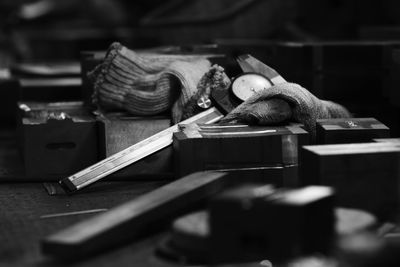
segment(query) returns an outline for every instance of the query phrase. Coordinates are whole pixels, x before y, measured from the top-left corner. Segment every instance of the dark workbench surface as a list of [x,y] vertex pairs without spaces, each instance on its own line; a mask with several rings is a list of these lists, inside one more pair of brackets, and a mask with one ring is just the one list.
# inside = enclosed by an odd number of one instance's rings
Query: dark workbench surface
[[[42,218],[41,216],[52,214],[97,209],[109,209],[161,185],[161,182],[103,182],[95,185],[84,192],[73,195],[58,194],[52,196],[48,194],[42,183],[0,183],[0,266],[64,266],[66,263],[55,262],[43,255],[40,250],[40,240],[45,237],[72,224],[85,219],[95,214],[72,215],[48,218]],[[163,234],[137,241],[122,247],[85,260],[66,264],[71,266],[169,266],[168,262],[158,259],[154,254],[154,249]]]
[[[156,257],[154,251],[156,246],[165,234],[157,234],[144,239],[135,241],[126,245],[90,258],[71,263],[56,262],[41,253],[40,243],[41,239],[70,225],[83,220],[99,213],[94,213],[53,217],[46,217],[54,214],[101,209],[102,210],[109,209],[134,198],[160,186],[166,181],[124,181],[100,182],[74,195],[66,195],[56,183],[30,182],[23,181],[23,165],[18,153],[13,131],[0,131],[0,266],[166,266],[173,264]],[[46,187],[57,189],[55,195],[50,195]],[[72,260],[75,255],[71,255]]]

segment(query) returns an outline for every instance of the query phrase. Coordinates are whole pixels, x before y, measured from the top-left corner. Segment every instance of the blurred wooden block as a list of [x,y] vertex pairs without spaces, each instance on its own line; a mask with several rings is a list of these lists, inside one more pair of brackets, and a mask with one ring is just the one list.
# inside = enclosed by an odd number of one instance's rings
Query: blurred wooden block
[[386,126],[377,120],[373,118],[340,118],[336,119],[321,119],[317,120],[317,126],[316,130],[317,136],[317,144],[331,144],[350,143],[354,143],[371,142],[375,138],[386,138],[390,137],[390,129]]
[[364,209],[384,218],[391,217],[397,213],[399,205],[400,157],[400,145],[393,143],[385,143],[369,143],[347,144],[326,145],[304,146],[301,154],[300,180],[303,185],[326,185],[334,187],[337,191],[337,204],[343,206]]
[[[184,215],[174,220],[171,226],[171,233],[169,238],[158,247],[158,251],[164,254],[168,257],[176,260],[186,264],[191,263],[211,264],[211,255],[216,253],[212,244],[210,229],[210,218],[208,210],[202,210]],[[377,225],[377,219],[372,214],[360,210],[336,207],[334,210],[335,233],[340,236],[353,234],[373,230]],[[236,235],[238,230],[233,229],[235,232],[231,235]],[[226,246],[221,244],[220,249]],[[233,260],[226,258],[227,262]],[[285,229],[279,229],[279,231],[285,231]],[[231,242],[228,238],[225,242]],[[236,256],[232,252],[231,255]],[[246,198],[241,201],[246,201]],[[219,241],[224,242],[224,240]],[[264,231],[265,229],[260,230]]]
[[53,180],[57,180],[80,170],[85,167],[89,166],[98,160],[97,137],[97,123],[94,116],[84,107],[82,102],[40,103],[18,102],[19,112],[19,121],[17,123],[20,146],[24,160],[25,172],[28,180],[38,180],[42,181]]
[[227,262],[269,259],[277,261],[315,252],[326,252],[331,244],[334,231],[334,195],[331,187],[313,186],[295,189],[276,189],[269,185],[260,186],[247,184],[224,192],[212,199],[209,205],[210,213],[209,217],[211,245],[211,258],[217,262]]
[[[126,113],[116,112],[112,113],[102,114],[97,117],[99,121],[99,139],[101,158],[106,158],[161,131],[166,129],[171,126],[170,118],[165,116],[139,117],[131,116]],[[164,179],[173,177],[172,148],[171,146],[151,155],[111,175],[108,179],[134,179],[162,178]]]
[[[223,170],[227,171],[241,168],[246,169],[264,169],[267,174],[268,169],[282,168],[289,166],[297,165],[298,161],[298,149],[303,145],[307,145],[309,140],[308,132],[297,126],[268,127],[243,125],[235,124],[214,124],[210,125],[193,124],[183,126],[180,132],[175,133],[173,138],[175,173],[180,176],[193,172],[203,170]],[[274,183],[277,182],[281,186],[283,181],[270,180]]]
[[42,249],[44,253],[52,257],[67,259],[83,257],[123,243],[148,233],[150,229],[155,227],[158,229],[163,227],[167,221],[185,212],[190,211],[197,207],[201,202],[220,191],[224,188],[229,181],[227,173],[207,172],[202,172],[189,175],[116,207],[108,211],[84,221],[71,226],[59,232],[45,238],[42,243]]

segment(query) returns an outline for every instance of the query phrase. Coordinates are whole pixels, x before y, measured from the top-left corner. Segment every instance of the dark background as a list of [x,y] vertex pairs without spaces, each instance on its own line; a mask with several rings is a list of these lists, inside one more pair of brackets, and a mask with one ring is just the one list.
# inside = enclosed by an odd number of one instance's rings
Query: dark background
[[[50,64],[54,62],[82,63],[82,51],[105,51],[113,42],[117,41],[134,50],[155,47],[172,47],[170,51],[189,52],[220,52],[232,57],[241,53],[249,53],[276,69],[289,81],[299,83],[320,98],[336,101],[346,106],[357,117],[374,117],[391,127],[393,136],[400,136],[400,93],[398,89],[400,65],[400,2],[393,0],[376,1],[368,0],[235,0],[194,0],[190,1],[178,0],[168,1],[152,0],[140,1],[116,0],[58,1],[52,0],[30,1],[2,1],[0,5],[0,75],[6,75],[17,63],[30,62]],[[14,110],[14,105],[5,98],[10,98],[9,85],[2,85],[0,93],[3,109]],[[70,100],[81,97],[81,93],[77,91],[61,99],[49,97],[35,100]],[[222,63],[231,77],[239,73],[231,61]],[[83,70],[83,76],[97,62],[93,62]],[[83,97],[90,96],[90,92],[83,92]]]
[[144,1],[112,0],[60,1],[44,0],[40,1],[4,0],[0,2],[0,43],[3,51],[9,52],[17,60],[34,60],[70,58],[78,59],[80,51],[89,49],[94,50],[104,50],[111,42],[119,40],[131,48],[137,48],[161,45],[184,45],[213,43],[218,39],[246,38],[251,39],[305,41],[316,40],[379,40],[398,39],[400,35],[397,27],[400,22],[400,2],[393,0],[376,1],[368,0],[239,0],[235,1],[223,0],[196,0],[188,1],[176,0],[170,1],[150,0]]

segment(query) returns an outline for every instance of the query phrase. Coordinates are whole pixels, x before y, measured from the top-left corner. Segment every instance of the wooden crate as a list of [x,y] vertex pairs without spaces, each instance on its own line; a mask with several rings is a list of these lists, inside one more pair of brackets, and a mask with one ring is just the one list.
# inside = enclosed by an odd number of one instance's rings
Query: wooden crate
[[275,189],[269,185],[262,186],[258,185],[247,184],[236,188],[223,192],[210,201],[209,207],[210,213],[209,219],[210,223],[211,253],[213,260],[217,262],[232,261],[243,261],[267,259],[277,261],[298,256],[304,253],[323,252],[327,251],[331,243],[334,230],[334,193],[330,187],[316,186],[294,189]]
[[337,204],[341,206],[364,209],[374,213],[383,218],[393,217],[398,210],[399,202],[400,158],[400,145],[389,142],[382,142],[380,143],[367,143],[326,145],[304,146],[301,153],[300,180],[302,185],[326,185],[334,187],[337,191]]
[[205,125],[192,124],[183,126],[180,132],[174,133],[173,140],[175,173],[179,176],[182,176],[192,172],[203,170],[229,170],[242,168],[253,169],[261,168],[266,170],[279,168],[283,170],[283,167],[297,165],[298,161],[298,148],[309,143],[309,135],[305,130],[297,126],[289,126],[271,127],[221,124]]
[[18,107],[19,120],[17,123],[20,148],[24,159],[25,171],[28,180],[58,180],[93,164],[98,161],[97,136],[98,126],[95,117],[84,107],[82,102],[42,103],[19,102]]
[[390,129],[385,125],[380,122],[374,118],[340,118],[336,119],[321,119],[317,120],[316,130],[317,136],[317,144],[328,144],[351,143],[356,143],[369,142],[376,138],[386,138],[390,137]]

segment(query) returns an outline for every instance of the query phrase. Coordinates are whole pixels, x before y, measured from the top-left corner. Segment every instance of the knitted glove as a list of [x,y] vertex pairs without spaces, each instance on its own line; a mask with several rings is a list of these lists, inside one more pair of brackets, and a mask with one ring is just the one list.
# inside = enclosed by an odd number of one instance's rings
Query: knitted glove
[[135,115],[152,115],[167,111],[173,106],[172,111],[174,120],[179,120],[181,116],[183,106],[196,93],[196,86],[202,76],[210,67],[210,62],[203,56],[177,55],[145,54],[138,54],[117,43],[112,44],[107,52],[103,63],[96,67],[89,75],[94,85],[93,102],[103,109],[123,109]]
[[185,105],[183,111],[182,119],[186,119],[202,111],[202,109],[198,107],[197,102],[201,97],[209,98],[212,90],[226,90],[230,87],[231,82],[221,66],[217,65],[213,65],[202,77],[197,85],[197,91],[190,99]]
[[315,139],[316,129],[316,120],[319,119],[350,117],[350,114],[346,108],[333,102],[321,100],[316,97],[307,90],[299,85],[291,83],[284,83],[275,85],[265,90],[259,92],[248,99],[223,118],[221,122],[232,122],[237,121],[255,124],[267,125],[280,123],[289,120],[302,123],[310,133],[313,139]]

